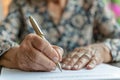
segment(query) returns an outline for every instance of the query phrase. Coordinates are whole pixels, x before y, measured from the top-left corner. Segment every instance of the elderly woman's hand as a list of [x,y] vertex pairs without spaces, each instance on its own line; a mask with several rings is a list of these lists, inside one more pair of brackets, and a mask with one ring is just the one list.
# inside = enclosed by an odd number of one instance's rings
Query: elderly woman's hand
[[106,63],[111,61],[111,59],[110,50],[107,48],[108,47],[103,44],[95,44],[93,45],[89,45],[91,46],[77,48],[70,54],[65,57],[62,62],[62,67],[63,69],[74,70],[78,70],[85,67],[88,69],[92,69],[93,68],[97,65],[103,62],[107,62]]
[[52,45],[47,41],[43,39],[41,39],[38,35],[34,34],[30,34],[28,35],[27,35],[20,45],[17,47],[12,48],[5,53],[0,59],[0,65],[4,66],[5,67],[18,69],[26,71],[50,71],[55,69],[56,68],[56,64],[57,62],[62,60],[62,56],[63,52],[62,48],[58,47],[59,46]]

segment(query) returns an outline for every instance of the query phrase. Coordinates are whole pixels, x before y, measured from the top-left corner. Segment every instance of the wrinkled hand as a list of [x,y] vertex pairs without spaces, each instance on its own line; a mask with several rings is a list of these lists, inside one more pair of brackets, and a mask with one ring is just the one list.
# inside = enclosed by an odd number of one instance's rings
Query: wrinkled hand
[[62,66],[63,69],[74,70],[78,70],[85,67],[88,69],[92,69],[93,68],[97,65],[103,62],[110,62],[111,60],[110,50],[103,44],[96,44],[92,45],[89,45],[91,46],[77,48],[70,54],[65,57],[62,62],[63,65]]
[[55,69],[56,68],[56,64],[54,63],[58,63],[57,62],[62,60],[62,57],[63,51],[60,47],[54,46],[51,45],[48,41],[44,40],[38,36],[34,34],[30,34],[26,36],[26,37],[20,45],[20,46],[10,49],[8,52],[1,57],[0,64],[3,64],[1,65],[9,68],[14,68],[26,71],[50,71]]

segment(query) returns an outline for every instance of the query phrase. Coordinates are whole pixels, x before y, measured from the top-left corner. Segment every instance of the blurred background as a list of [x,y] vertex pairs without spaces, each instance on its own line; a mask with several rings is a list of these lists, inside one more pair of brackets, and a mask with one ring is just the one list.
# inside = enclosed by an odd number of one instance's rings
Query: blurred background
[[8,13],[8,9],[9,5],[10,4],[12,0],[0,0],[0,23],[2,19],[3,20],[7,14]]
[[[115,17],[119,24],[120,24],[120,0],[103,0],[103,1],[106,5],[111,11],[111,12]],[[9,7],[9,3],[10,4],[12,0],[0,0],[0,22],[5,18],[8,13],[9,8],[8,10]]]
[[106,5],[111,11],[111,12],[115,17],[119,24],[120,24],[120,0],[103,0]]

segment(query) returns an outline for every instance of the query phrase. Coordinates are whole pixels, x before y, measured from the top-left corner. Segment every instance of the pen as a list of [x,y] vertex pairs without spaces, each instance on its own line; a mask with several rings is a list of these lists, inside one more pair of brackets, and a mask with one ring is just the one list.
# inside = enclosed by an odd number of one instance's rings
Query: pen
[[[34,18],[31,16],[29,18],[31,24],[37,35],[38,35],[43,39],[45,39],[44,35],[41,30],[40,28],[41,26],[42,28],[41,24],[40,27],[38,25]],[[60,65],[59,61],[57,64],[56,62],[56,65],[62,73],[61,63]]]

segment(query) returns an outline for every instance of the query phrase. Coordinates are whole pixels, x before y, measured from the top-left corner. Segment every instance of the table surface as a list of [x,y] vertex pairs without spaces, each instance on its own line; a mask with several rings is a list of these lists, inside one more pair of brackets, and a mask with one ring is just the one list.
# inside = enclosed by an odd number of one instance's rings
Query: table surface
[[[111,63],[109,64],[120,68],[120,62],[116,62],[118,63]],[[119,80],[117,79],[105,79],[108,80]],[[2,67],[0,67],[0,74],[1,76],[1,71]]]
[[[111,63],[109,64],[120,68],[120,62],[115,62],[117,63]],[[1,72],[2,66],[1,68],[0,66],[0,74]]]

